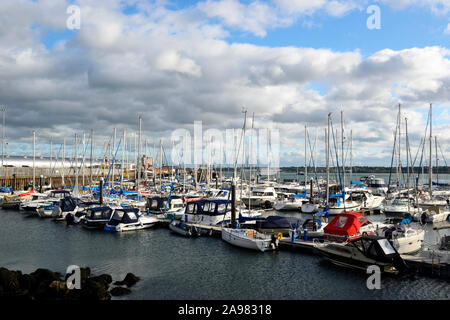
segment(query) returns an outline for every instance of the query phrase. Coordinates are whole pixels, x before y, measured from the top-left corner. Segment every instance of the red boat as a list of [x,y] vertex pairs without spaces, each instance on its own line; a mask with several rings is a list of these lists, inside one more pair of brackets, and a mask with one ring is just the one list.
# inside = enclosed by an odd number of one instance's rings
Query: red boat
[[357,239],[363,236],[370,235],[375,235],[378,228],[378,226],[374,226],[362,213],[358,212],[348,212],[346,213],[342,213],[337,215],[328,225],[324,227],[324,238],[327,240],[337,242],[343,242],[352,241]]

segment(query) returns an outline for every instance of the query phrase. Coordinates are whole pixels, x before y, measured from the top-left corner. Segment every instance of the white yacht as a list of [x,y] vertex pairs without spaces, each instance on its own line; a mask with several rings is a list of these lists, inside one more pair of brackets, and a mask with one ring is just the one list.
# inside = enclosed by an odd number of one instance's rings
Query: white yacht
[[251,191],[250,196],[243,196],[240,201],[245,204],[246,207],[249,207],[249,204],[252,208],[256,207],[260,207],[271,208],[277,200],[277,193],[273,187],[253,187]]
[[273,235],[264,234],[253,229],[244,229],[222,228],[222,240],[232,245],[247,249],[261,251],[261,252],[273,250],[277,249],[278,245],[279,238],[277,236]]

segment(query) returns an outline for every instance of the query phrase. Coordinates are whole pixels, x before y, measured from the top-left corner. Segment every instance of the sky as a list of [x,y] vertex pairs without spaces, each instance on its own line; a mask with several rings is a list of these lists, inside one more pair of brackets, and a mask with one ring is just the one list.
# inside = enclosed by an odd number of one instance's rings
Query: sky
[[[450,159],[450,0],[249,0],[155,1],[145,0],[1,0],[0,5],[0,102],[6,109],[6,134],[9,154],[32,154],[32,131],[36,130],[38,155],[48,155],[51,138],[57,151],[65,136],[69,151],[75,133],[88,135],[94,128],[96,152],[100,156],[115,127],[119,136],[125,127],[129,137],[138,128],[138,115],[142,116],[142,135],[151,147],[161,139],[169,150],[171,133],[180,128],[192,130],[194,121],[202,121],[204,128],[223,130],[243,127],[243,107],[250,119],[254,113],[254,128],[269,128],[280,132],[280,165],[301,167],[304,163],[304,126],[308,127],[311,144],[317,143],[314,156],[316,165],[325,165],[324,134],[328,113],[332,113],[333,128],[340,132],[341,110],[344,114],[345,144],[347,149],[352,136],[352,164],[357,165],[390,165],[398,105],[402,107],[402,133],[407,119],[410,148],[414,157],[424,135],[430,103],[433,103],[433,134],[437,136],[442,153],[439,161]],[[69,28],[78,25],[70,5],[79,7],[79,28]],[[378,28],[369,28],[374,21],[380,22]],[[375,21],[373,6],[380,11]],[[406,151],[406,138],[401,140]]]

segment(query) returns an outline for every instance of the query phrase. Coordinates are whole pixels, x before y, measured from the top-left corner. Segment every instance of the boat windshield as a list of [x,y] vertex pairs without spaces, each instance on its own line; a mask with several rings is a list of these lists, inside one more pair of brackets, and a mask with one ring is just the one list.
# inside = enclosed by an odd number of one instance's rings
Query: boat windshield
[[394,206],[406,206],[408,203],[406,201],[400,200],[394,200],[393,203]]
[[395,253],[395,249],[392,246],[387,239],[380,239],[376,241],[379,243],[379,244],[381,248],[385,254],[386,255],[394,254]]

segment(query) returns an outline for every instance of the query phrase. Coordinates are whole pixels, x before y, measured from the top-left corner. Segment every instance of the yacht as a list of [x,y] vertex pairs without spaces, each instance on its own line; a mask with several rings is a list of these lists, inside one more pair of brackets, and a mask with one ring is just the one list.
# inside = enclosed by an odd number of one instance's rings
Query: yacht
[[277,201],[273,206],[274,209],[278,211],[300,211],[302,207],[303,204],[308,201],[306,198],[306,194],[296,194],[294,195],[290,195],[286,198]]
[[340,194],[333,194],[335,195],[330,195],[329,200],[328,209],[329,207],[329,214],[331,215],[335,215],[346,212],[352,212],[357,211],[361,209],[361,203],[354,201],[350,200],[350,196],[349,194],[345,194],[345,200],[343,200],[344,197]]
[[278,242],[283,236],[275,236],[274,234],[270,235],[259,232],[253,229],[242,229],[226,228],[222,228],[222,240],[232,245],[247,249],[261,251],[261,252],[274,250],[278,248]]
[[20,210],[33,213],[37,213],[39,207],[51,205],[58,202],[65,197],[70,196],[70,192],[65,190],[53,190],[46,194],[33,194],[33,198],[20,204]]
[[139,212],[139,209],[135,208],[131,209],[126,209],[116,209],[112,215],[109,221],[105,224],[104,229],[105,231],[120,232],[139,230],[153,227],[158,221],[157,217],[141,215]]
[[385,204],[383,210],[384,214],[388,217],[399,218],[404,219],[409,213],[414,217],[417,213],[421,214],[422,209],[414,207],[413,198],[394,198],[390,204]]
[[81,219],[81,224],[84,228],[89,229],[103,229],[106,224],[109,221],[114,210],[113,208],[106,206],[100,207],[95,207],[87,209],[83,212],[84,215],[82,221]]
[[360,269],[366,271],[369,266],[377,265],[383,272],[397,274],[406,270],[407,266],[397,251],[386,238],[375,236],[365,236],[349,242],[314,242],[314,249],[324,258],[337,265],[351,268]]
[[387,238],[395,249],[401,254],[410,254],[417,253],[422,248],[424,241],[425,231],[422,229],[416,229],[408,225],[403,224],[399,224],[382,228],[382,229],[377,231],[377,235]]
[[371,191],[373,195],[384,196],[388,191],[388,187],[384,179],[382,178],[377,178],[373,175],[370,175],[372,176],[361,178],[362,182],[367,186],[367,189]]
[[259,207],[272,208],[274,203],[277,201],[277,193],[273,187],[253,187],[250,193],[250,196],[243,196],[240,201],[245,204],[246,207]]
[[183,217],[183,222],[190,223],[213,226],[220,225],[227,222],[231,220],[231,200],[219,200],[201,199],[203,200],[192,201],[187,203]]

